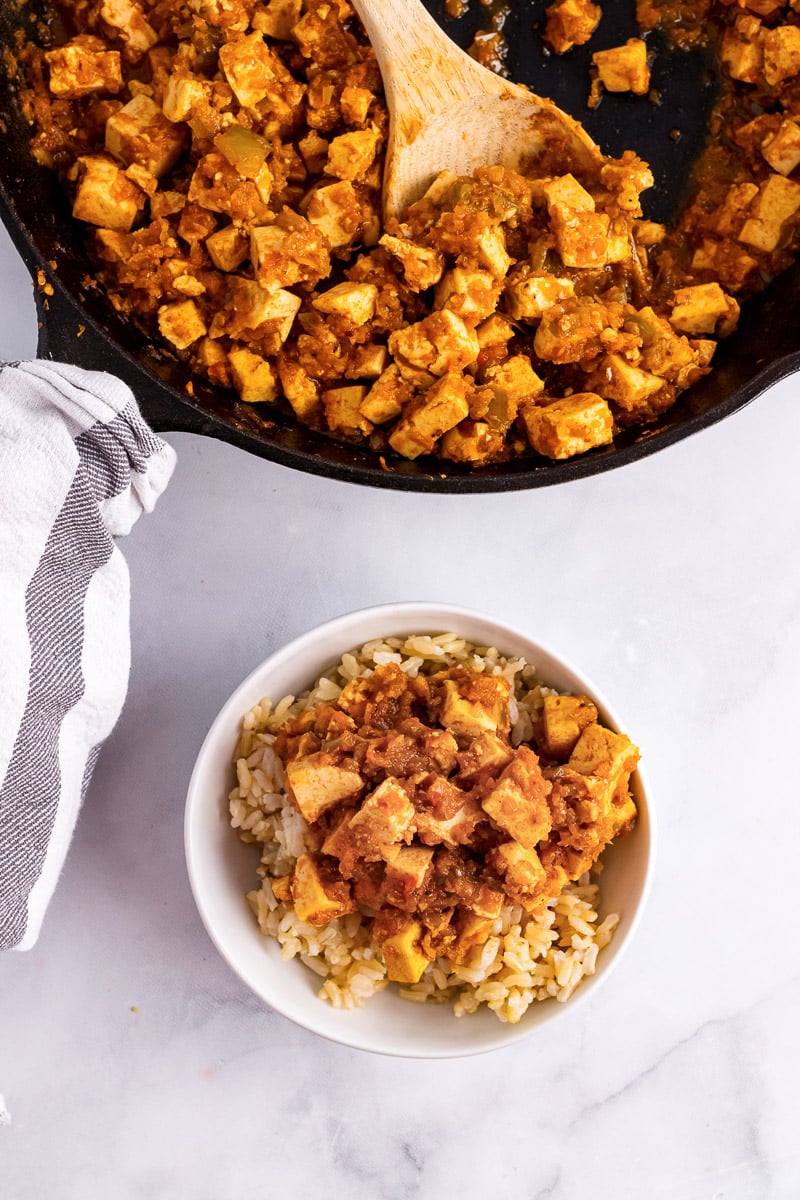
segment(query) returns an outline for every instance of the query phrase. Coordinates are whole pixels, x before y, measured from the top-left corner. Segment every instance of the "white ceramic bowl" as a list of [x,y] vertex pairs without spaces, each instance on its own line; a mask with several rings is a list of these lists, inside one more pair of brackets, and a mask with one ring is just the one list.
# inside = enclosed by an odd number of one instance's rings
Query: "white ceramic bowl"
[[585,979],[568,1002],[536,1002],[516,1025],[505,1024],[486,1009],[459,1020],[448,1005],[418,1005],[400,999],[391,987],[369,1000],[362,1010],[337,1011],[316,996],[321,980],[298,961],[283,961],[277,943],[261,935],[244,895],[254,886],[258,849],[241,843],[229,824],[226,797],[235,782],[231,759],[242,715],[266,694],[275,700],[303,691],[344,652],[374,638],[415,633],[455,632],[474,643],[497,646],[505,655],[522,655],[535,665],[542,680],[558,690],[582,692],[595,699],[605,723],[636,738],[635,718],[623,723],[591,682],[574,668],[523,633],[473,611],[437,603],[406,603],[372,608],[338,617],[304,634],[268,658],[236,689],[215,720],[199,753],[188,790],[185,824],[185,845],[189,877],[200,915],[214,944],[240,978],[270,1006],[298,1024],[333,1041],[364,1050],[409,1057],[430,1058],[468,1055],[503,1047],[535,1032],[545,1037],[553,1023],[586,1001],[612,970],[634,933],[648,889],[653,865],[654,827],[643,770],[638,770],[632,782],[639,813],[636,829],[605,852],[600,915],[618,911],[622,918],[610,945],[600,954],[596,975]]

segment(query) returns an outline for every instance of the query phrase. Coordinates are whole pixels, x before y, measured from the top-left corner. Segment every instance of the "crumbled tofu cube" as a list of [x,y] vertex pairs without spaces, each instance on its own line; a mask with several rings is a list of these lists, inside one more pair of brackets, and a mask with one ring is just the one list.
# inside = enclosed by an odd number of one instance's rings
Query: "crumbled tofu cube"
[[749,155],[755,152],[760,147],[764,140],[775,133],[780,123],[780,115],[773,113],[761,113],[745,123],[738,125],[733,133],[733,142],[746,151]]
[[403,378],[397,365],[392,362],[382,373],[370,389],[360,407],[361,414],[374,424],[382,424],[398,416],[414,394],[413,386]]
[[[610,798],[606,781],[600,778],[580,773],[570,766],[561,764],[548,769],[547,773],[552,783],[551,803],[555,806],[561,803],[569,804],[573,821],[579,824],[595,824],[597,839],[594,849],[601,849],[603,841],[602,831],[599,827],[607,811]],[[567,749],[564,756],[568,757],[572,750]]]
[[291,286],[301,282],[316,283],[330,273],[331,265],[327,242],[323,233],[312,224],[297,214],[289,214],[285,210],[274,224],[253,227],[250,236],[250,254],[256,278],[269,289]]
[[[443,844],[450,847],[468,844],[474,836],[475,830],[479,824],[487,822],[487,817],[475,796],[461,793],[462,803],[451,817],[437,816],[434,808],[418,808],[415,819],[416,835],[420,842],[427,845]],[[439,777],[434,784],[434,789],[443,787],[451,792],[459,792],[448,780]],[[452,809],[449,803],[447,812]]]
[[637,312],[632,321],[640,331],[641,345],[639,364],[642,368],[666,379],[672,380],[685,368],[697,363],[697,355],[686,337],[677,333],[666,319],[657,315],[651,307],[647,306]]
[[124,56],[132,62],[138,62],[158,41],[158,36],[145,17],[141,6],[129,0],[102,0],[99,14],[102,21],[113,30],[123,41],[125,45]]
[[627,736],[616,733],[594,722],[583,730],[570,756],[568,766],[580,774],[593,776],[607,782],[610,793],[615,792],[621,783],[626,781],[635,768],[639,758],[639,751]]
[[514,326],[507,316],[496,312],[486,320],[476,327],[476,335],[481,349],[502,346],[510,340],[515,334]]
[[539,741],[542,751],[546,754],[562,761],[571,754],[583,730],[598,719],[598,711],[596,706],[584,696],[568,695],[548,695],[544,697],[540,722]]
[[431,451],[439,437],[469,415],[469,397],[471,381],[458,373],[451,373],[442,377],[422,395],[408,405],[401,419],[389,436],[389,444],[399,454],[412,459]]
[[774,86],[794,77],[800,72],[800,28],[792,24],[784,24],[768,31],[763,38],[763,71],[768,86]]
[[632,411],[643,406],[664,387],[665,379],[628,362],[623,355],[609,354],[603,358],[598,372],[604,397],[613,400],[627,411]]
[[108,119],[105,130],[105,146],[109,153],[128,165],[135,163],[142,167],[159,179],[176,165],[183,151],[185,143],[183,130],[169,121],[155,102],[145,94],[136,96]]
[[443,433],[439,446],[442,456],[452,461],[479,464],[491,461],[503,451],[503,436],[490,427],[486,421],[466,419],[456,427]]
[[509,701],[511,688],[508,680],[501,676],[474,676],[454,668],[442,679],[433,678],[432,685],[437,690],[439,710],[438,717],[440,723],[456,735],[477,736],[483,732],[508,734],[510,727]]
[[227,332],[234,337],[238,337],[245,331],[257,331],[261,334],[274,333],[281,345],[287,340],[302,302],[300,297],[285,289],[269,290],[254,281],[236,278],[232,313],[220,312],[215,319],[212,335]]
[[282,903],[287,904],[291,903],[292,898],[291,893],[291,889],[292,875],[287,875],[269,879],[270,885],[275,899]]
[[633,247],[631,239],[631,232],[624,218],[618,217],[611,220],[609,226],[608,242],[605,257],[606,264],[625,262],[632,257]]
[[527,849],[534,849],[538,843],[546,838],[552,826],[552,819],[547,801],[552,785],[543,777],[537,755],[523,744],[515,751],[514,758],[504,769],[496,782],[482,799],[482,806],[494,822],[508,833],[514,840]]
[[737,236],[740,231],[747,217],[748,211],[752,202],[758,194],[758,184],[748,182],[740,185],[732,185],[727,191],[723,202],[715,216],[715,226],[718,233],[724,237]]
[[[567,300],[553,306],[542,315],[534,339],[534,349],[537,356],[544,361],[556,363],[579,362],[583,359],[592,359],[602,352],[616,350],[619,337],[615,332],[621,323],[622,314],[612,305],[586,297],[580,297],[573,300]],[[622,339],[623,348],[626,342]]]
[[[223,213],[238,221],[257,222],[268,218],[268,210],[261,194],[261,181],[244,180],[235,167],[220,153],[216,151],[203,156],[198,162],[191,179],[187,195],[189,202],[213,212]],[[265,171],[269,181],[269,170],[265,167]]]
[[546,310],[562,300],[572,297],[575,293],[574,281],[551,274],[531,274],[529,268],[523,267],[510,274],[506,283],[505,292],[506,308],[511,318],[529,321],[538,320]]
[[475,240],[473,251],[479,265],[486,268],[499,280],[504,279],[514,260],[507,254],[504,231],[499,225],[488,225],[480,231]]
[[693,338],[689,340],[692,348],[695,353],[698,365],[705,367],[710,364],[717,349],[717,342],[711,339]]
[[558,0],[547,7],[546,14],[545,41],[558,54],[564,53],[576,45],[583,45],[589,40],[597,27],[601,16],[601,8],[589,0]]
[[484,944],[493,930],[494,918],[488,917],[463,908],[458,908],[455,919],[456,937],[447,949],[445,957],[456,966],[466,963],[470,956],[471,951],[476,947]]
[[207,328],[199,309],[195,302],[190,299],[161,306],[158,311],[158,326],[162,335],[180,350],[186,349],[207,333]]
[[253,28],[268,37],[287,42],[291,37],[294,27],[299,21],[302,11],[302,0],[268,0],[268,3],[256,11],[253,16],[252,23]]
[[395,722],[399,708],[402,712],[417,694],[416,685],[401,669],[396,663],[390,662],[376,668],[371,675],[357,677],[346,684],[338,700],[338,707],[359,723],[382,728]]
[[303,4],[306,11],[292,31],[292,39],[296,41],[303,56],[322,67],[347,67],[356,61],[357,46],[353,36],[336,27],[336,9],[345,18],[351,15],[351,10],[337,0],[332,4],[326,0],[323,4],[315,5],[311,3]]
[[200,207],[189,203],[182,209],[178,226],[178,233],[180,237],[191,245],[202,241],[217,228],[217,221],[214,215]]
[[289,762],[285,770],[291,792],[304,819],[310,823],[316,821],[322,813],[345,800],[354,798],[363,790],[363,779],[355,769],[331,762],[330,757],[322,751]]
[[708,271],[716,273],[719,279],[731,290],[736,290],[742,287],[757,274],[759,267],[758,259],[742,250],[738,250],[733,244],[722,245],[706,237],[692,255],[691,265],[693,272]]
[[233,383],[242,401],[249,403],[273,403],[278,395],[277,379],[272,366],[261,356],[242,346],[229,351],[229,360]]
[[254,108],[269,95],[278,76],[282,74],[282,65],[268,46],[260,32],[256,30],[240,40],[225,43],[219,50],[219,59],[222,70],[239,103],[246,108]]
[[650,72],[647,62],[647,48],[644,40],[637,38],[629,38],[624,45],[597,52],[592,55],[592,63],[597,68],[599,80],[608,92],[631,92],[636,95],[646,95],[650,86]]
[[600,396],[594,393],[578,393],[569,397],[555,400],[545,405],[524,404],[521,411],[529,440],[537,453],[553,459],[564,459],[596,447],[609,444],[613,439],[613,417],[607,402]]
[[217,269],[226,272],[232,272],[249,257],[250,249],[248,238],[239,227],[230,225],[209,235],[205,241],[205,245],[212,262]]
[[145,196],[139,187],[125,176],[118,166],[108,159],[92,156],[85,156],[78,159],[80,178],[73,205],[73,216],[80,220],[108,229],[129,232],[145,204]]
[[769,252],[777,247],[787,222],[794,218],[800,209],[800,185],[778,174],[773,174],[760,186],[758,195],[751,204],[748,217],[740,231],[738,240],[759,250]]
[[535,398],[544,391],[544,383],[531,366],[530,359],[524,355],[519,354],[511,356],[501,363],[492,365],[484,371],[483,376],[485,382],[497,397],[504,400],[512,406],[515,415],[518,407],[523,401]]
[[354,835],[350,828],[350,818],[353,811],[349,808],[344,808],[340,814],[334,815],[333,819],[337,822],[325,838],[321,847],[321,852],[326,855],[339,859],[339,871],[344,878],[351,878],[361,855],[356,843]]
[[434,852],[432,848],[421,846],[399,846],[394,845],[385,847],[384,856],[387,863],[385,881],[385,894],[388,902],[400,908],[407,903],[412,892],[422,888],[430,871]]
[[386,924],[380,919],[385,910],[381,909],[376,917],[374,928],[375,936],[379,943],[389,979],[400,983],[413,984],[419,981],[430,960],[422,951],[420,946],[423,930],[422,923],[396,909],[390,909],[390,924]]
[[194,359],[207,373],[210,379],[221,386],[229,387],[231,383],[231,375],[229,365],[228,356],[223,346],[217,341],[207,336],[202,338],[193,351]]
[[377,343],[369,343],[353,348],[351,357],[352,365],[352,377],[371,379],[377,380],[387,368],[388,350],[384,345]]
[[591,778],[604,785],[604,790],[594,789],[593,798],[603,809],[604,839],[609,840],[620,831],[631,826],[636,818],[636,806],[630,791],[630,779],[639,759],[639,749],[626,737],[595,724],[587,727],[582,734],[569,760],[568,769]]
[[389,340],[389,351],[395,357],[401,357],[412,366],[439,376],[462,370],[476,360],[480,350],[476,335],[457,314],[446,309],[432,313],[421,321],[391,334]]
[[[742,7],[762,18],[773,16],[783,7],[785,7],[785,0],[743,0]],[[797,5],[797,0],[790,0],[789,7],[796,11]]]
[[777,132],[764,140],[761,147],[763,156],[773,170],[784,176],[790,175],[800,164],[800,126],[793,120],[786,118],[782,122]]
[[363,125],[367,118],[370,107],[375,97],[367,88],[350,85],[346,85],[342,91],[340,102],[343,118],[350,125]]
[[614,821],[612,828],[615,836],[619,834],[624,834],[631,831],[635,825],[638,815],[636,804],[632,795],[628,792],[622,792],[617,794],[613,811]]
[[547,874],[538,855],[533,848],[526,848],[513,840],[502,844],[490,852],[490,863],[503,880],[505,890],[512,899],[526,907],[533,903],[543,892],[547,879]]
[[325,390],[321,397],[327,423],[331,430],[349,436],[357,434],[369,435],[373,427],[370,421],[361,413],[361,407],[368,390],[365,385],[351,385]]
[[[612,243],[609,237],[610,217],[604,213],[571,210],[565,207],[554,207],[551,216],[551,226],[555,235],[557,250],[565,267],[598,268],[612,261],[610,253]],[[613,260],[618,260],[616,253]]]
[[143,167],[135,163],[125,168],[125,175],[134,183],[151,199],[156,194],[158,187],[158,179]]
[[324,313],[341,315],[348,318],[354,326],[364,325],[374,317],[379,289],[374,284],[343,282],[315,296],[312,302],[313,307]]
[[332,248],[341,248],[350,244],[355,240],[364,217],[356,193],[351,182],[346,180],[315,189],[311,195],[306,214],[307,220],[323,234]]
[[365,798],[360,807],[350,820],[350,828],[354,835],[358,849],[365,859],[375,861],[384,858],[384,848],[410,839],[416,811],[407,793],[395,779],[387,778],[369,795]]
[[375,159],[381,138],[377,130],[366,129],[349,132],[334,138],[329,145],[326,172],[330,175],[343,180],[356,180],[364,178]]
[[596,206],[592,196],[570,172],[566,174],[543,182],[541,189],[551,214],[558,209],[568,209],[574,212],[594,212]]
[[298,858],[290,886],[294,909],[298,919],[312,925],[321,926],[332,920],[356,911],[356,905],[351,897],[349,884],[344,881],[326,881],[321,870],[320,860],[312,854],[303,854]]
[[112,263],[118,263],[125,262],[131,254],[131,239],[126,233],[116,231],[106,228],[98,228],[95,233],[95,243],[103,260]]
[[445,258],[442,252],[435,248],[422,246],[408,240],[384,233],[379,244],[384,247],[399,260],[403,268],[405,281],[413,291],[423,291],[438,283],[444,272]]
[[631,151],[625,151],[620,159],[607,162],[600,169],[600,183],[613,194],[616,205],[622,212],[631,214],[635,217],[641,216],[640,194],[654,185],[653,173],[648,164]]
[[511,762],[514,752],[507,741],[493,732],[484,730],[474,737],[465,750],[459,752],[457,758],[460,782],[467,783],[473,782],[484,772],[496,773]]
[[175,71],[168,79],[162,101],[162,112],[169,121],[176,123],[187,121],[195,111],[207,105],[211,87],[209,83],[202,79]]
[[[619,259],[619,251],[610,238],[610,219],[607,213],[596,213],[594,199],[570,173],[545,182],[541,189],[547,203],[551,226],[556,238],[557,248],[565,267],[598,267]],[[627,248],[623,246],[623,257]]]
[[674,295],[674,304],[670,317],[670,322],[677,331],[687,334],[715,334],[721,337],[728,336],[736,328],[739,312],[739,306],[736,300],[726,294],[718,283],[708,283],[677,289]]
[[298,142],[298,148],[309,173],[314,174],[321,174],[327,159],[328,141],[320,136],[316,129],[312,129]]
[[500,285],[490,272],[455,267],[444,275],[436,288],[434,302],[437,309],[447,308],[461,316],[468,324],[473,325],[487,318],[495,312],[500,294]]
[[736,19],[733,28],[728,27],[723,36],[719,54],[720,62],[727,67],[732,78],[749,83],[757,83],[760,77],[763,65],[763,31],[761,23],[756,17],[742,16]]
[[666,235],[666,228],[664,224],[643,219],[634,222],[634,234],[637,245],[648,247],[660,244],[664,239]]
[[[184,295],[191,297],[196,297],[205,294],[207,289],[200,279],[190,272],[182,272],[174,276],[172,283],[175,290]],[[170,262],[170,270],[175,269]]]
[[49,68],[49,89],[56,98],[77,99],[99,91],[115,94],[121,90],[123,83],[120,55],[118,51],[108,50],[102,40],[89,35],[80,35],[63,45],[46,52],[44,56]]
[[278,363],[278,372],[283,393],[297,416],[304,420],[310,418],[320,405],[319,386],[300,364],[281,358]]

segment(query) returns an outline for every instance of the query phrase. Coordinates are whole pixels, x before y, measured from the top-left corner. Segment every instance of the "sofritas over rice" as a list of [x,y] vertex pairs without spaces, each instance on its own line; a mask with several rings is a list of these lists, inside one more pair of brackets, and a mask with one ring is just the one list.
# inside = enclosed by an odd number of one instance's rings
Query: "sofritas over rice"
[[369,642],[322,676],[313,689],[299,698],[286,697],[274,708],[266,699],[246,714],[235,755],[238,784],[229,797],[232,822],[243,840],[261,844],[261,887],[247,895],[263,933],[278,938],[284,958],[298,957],[325,980],[320,995],[339,1007],[354,1007],[394,980],[405,999],[452,1002],[459,1016],[486,1004],[503,1020],[517,1021],[535,999],[568,999],[583,976],[594,972],[598,951],[609,941],[619,917],[598,918],[598,883],[589,880],[608,841],[631,830],[637,816],[629,784],[639,753],[628,738],[601,725],[595,706],[584,697],[560,696],[544,686],[528,663],[442,633]]

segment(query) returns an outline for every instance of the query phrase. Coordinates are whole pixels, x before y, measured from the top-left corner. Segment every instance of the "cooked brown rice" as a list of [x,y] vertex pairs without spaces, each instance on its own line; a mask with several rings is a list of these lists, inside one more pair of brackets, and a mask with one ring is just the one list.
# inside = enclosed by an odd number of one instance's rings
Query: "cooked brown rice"
[[[274,897],[270,879],[290,873],[305,848],[306,823],[285,789],[283,766],[273,748],[276,732],[287,718],[317,704],[335,702],[346,682],[393,661],[411,676],[465,664],[475,672],[505,675],[512,683],[512,744],[528,741],[546,689],[537,678],[534,667],[521,658],[506,658],[497,649],[476,646],[451,633],[372,640],[323,672],[313,688],[297,697],[287,696],[274,706],[267,697],[244,715],[235,754],[237,785],[229,794],[231,822],[244,842],[261,844],[260,887],[246,895],[263,934],[276,938],[286,959],[298,958],[324,980],[318,995],[337,1008],[353,1009],[387,986],[386,969],[367,913],[354,913],[319,927],[299,921],[293,909]],[[396,985],[402,998],[414,1002],[452,1003],[456,1016],[470,1014],[484,1004],[501,1019],[515,1024],[535,1000],[567,1001],[583,978],[594,973],[599,951],[610,941],[620,916],[612,914],[598,921],[599,885],[586,877],[569,886],[539,914],[532,917],[518,905],[505,906],[484,946],[476,947],[467,963],[455,967],[442,958],[430,964],[417,985]]]

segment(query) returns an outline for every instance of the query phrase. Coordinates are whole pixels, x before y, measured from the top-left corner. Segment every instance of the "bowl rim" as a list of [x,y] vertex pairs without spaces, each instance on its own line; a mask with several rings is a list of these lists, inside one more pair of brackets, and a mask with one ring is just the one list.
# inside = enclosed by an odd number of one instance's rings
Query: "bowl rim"
[[[596,975],[587,978],[566,1004],[551,1008],[541,1019],[511,1025],[494,1018],[497,1030],[477,1044],[461,1043],[436,1048],[427,1043],[397,1046],[389,1039],[363,1038],[350,1022],[343,1021],[340,1028],[330,1028],[330,1014],[339,1012],[319,1000],[319,1015],[299,1015],[282,996],[280,987],[267,987],[236,957],[219,928],[196,857],[210,798],[205,780],[217,738],[238,728],[243,713],[257,701],[249,698],[257,691],[266,694],[257,682],[335,634],[338,645],[335,657],[376,637],[400,636],[436,630],[459,633],[457,621],[484,627],[525,645],[532,649],[531,660],[539,671],[537,658],[552,659],[566,674],[574,677],[597,704],[604,722],[618,731],[624,728],[616,712],[589,678],[567,659],[516,626],[472,608],[435,601],[403,601],[350,610],[314,626],[278,647],[255,667],[228,696],[210,726],[197,754],[187,789],[184,819],[184,846],[186,867],[193,898],[207,935],[227,965],[265,1005],[307,1031],[349,1048],[395,1057],[428,1059],[466,1057],[508,1047],[550,1025],[553,1019],[574,1013],[602,984],[619,962],[636,934],[652,887],[657,846],[657,829],[650,785],[641,764],[634,774],[640,817],[636,826],[644,840],[642,877],[633,912],[624,917],[625,927],[609,946],[613,953]],[[379,625],[384,632],[352,635],[366,623]],[[462,634],[471,643],[481,640],[467,632]],[[310,685],[307,675],[297,691]],[[329,664],[331,654],[320,656]],[[484,644],[498,645],[495,639]]]

